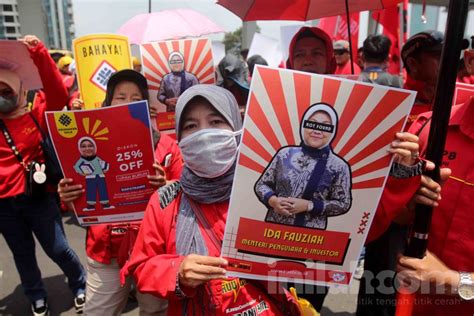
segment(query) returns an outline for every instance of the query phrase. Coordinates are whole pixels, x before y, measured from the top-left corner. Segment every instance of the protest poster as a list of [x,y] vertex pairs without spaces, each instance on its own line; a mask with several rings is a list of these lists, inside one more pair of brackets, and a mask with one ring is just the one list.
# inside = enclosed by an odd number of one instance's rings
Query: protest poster
[[270,37],[263,35],[259,33],[255,33],[250,46],[248,54],[248,58],[249,58],[255,55],[259,55],[267,61],[268,65],[274,67],[278,67],[282,63],[283,59],[281,52],[279,41]]
[[[258,66],[254,74],[250,92],[222,249],[222,256],[229,261],[228,275],[253,279],[287,281],[308,284],[349,284],[380,198],[392,161],[392,155],[387,151],[397,132],[403,129],[415,98],[415,92],[314,74]],[[289,199],[299,213],[290,213],[287,208]]]
[[111,34],[94,34],[80,37],[73,40],[74,55],[76,62],[76,67],[78,83],[81,98],[83,101],[86,109],[100,108],[105,97],[106,89],[108,80],[113,73],[120,70],[132,68],[130,47],[127,36]]
[[141,101],[128,104],[89,110],[46,112],[47,126],[65,178],[73,178],[75,184],[81,184],[85,190],[84,194],[74,202],[74,210],[79,223],[83,225],[116,222],[124,222],[142,219],[148,200],[154,190],[148,182],[147,176],[156,173],[152,165],[154,161],[154,155],[147,101]]
[[166,131],[169,133],[174,133],[175,125],[175,116],[174,112],[177,99],[186,89],[196,84],[215,84],[215,70],[213,62],[213,57],[210,40],[203,38],[196,39],[189,39],[175,40],[146,43],[141,45],[142,71],[148,82],[151,107],[152,106],[157,109],[157,126],[160,131]]

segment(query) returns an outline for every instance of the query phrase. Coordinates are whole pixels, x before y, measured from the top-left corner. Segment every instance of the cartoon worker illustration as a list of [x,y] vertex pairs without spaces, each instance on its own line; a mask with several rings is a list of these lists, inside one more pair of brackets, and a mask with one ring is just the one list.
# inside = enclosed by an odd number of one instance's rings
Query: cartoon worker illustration
[[115,206],[110,205],[105,178],[105,174],[109,169],[109,164],[96,156],[97,150],[97,146],[94,140],[90,137],[81,137],[78,142],[78,148],[81,156],[74,166],[75,171],[79,174],[85,176],[86,180],[86,195],[87,207],[82,210],[87,211],[95,210],[95,206],[97,201],[97,192],[98,194],[99,202],[102,206],[103,209],[113,209]]
[[255,192],[260,201],[267,206],[268,210],[265,221],[283,224],[320,229],[326,229],[328,217],[341,215],[349,211],[352,202],[351,189],[351,173],[349,164],[332,151],[331,143],[337,133],[338,116],[333,107],[323,103],[317,103],[309,107],[303,115],[300,126],[301,146],[287,146],[279,149],[255,185]]
[[171,72],[165,75],[162,79],[158,96],[158,100],[163,103],[166,104],[168,112],[174,112],[178,97],[187,89],[194,85],[199,84],[197,77],[193,74],[185,70],[185,61],[183,55],[177,51],[169,53],[168,61]]

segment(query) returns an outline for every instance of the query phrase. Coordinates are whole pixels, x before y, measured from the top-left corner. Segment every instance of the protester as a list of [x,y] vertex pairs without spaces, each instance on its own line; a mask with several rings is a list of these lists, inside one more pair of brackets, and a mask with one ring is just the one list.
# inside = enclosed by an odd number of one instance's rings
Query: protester
[[[450,169],[452,173],[444,183],[442,190],[442,199],[438,201],[433,213],[427,253],[423,259],[404,257],[399,258],[399,279],[404,283],[412,284],[414,290],[418,290],[417,301],[424,301],[429,303],[415,305],[414,315],[427,316],[446,315],[469,316],[474,314],[474,264],[472,257],[474,250],[474,234],[472,234],[471,225],[474,220],[474,202],[472,198],[474,191],[473,175],[474,165],[474,96],[461,105],[453,106],[451,113],[442,165]],[[412,126],[410,131],[419,132],[420,140],[420,153],[423,157],[426,151],[432,113],[428,112],[420,115],[418,119]],[[448,170],[443,178],[450,174]]]
[[416,99],[410,115],[406,129],[407,129],[420,113],[430,111],[432,106],[439,70],[439,65],[443,41],[443,34],[437,31],[426,31],[414,35],[410,37],[403,47],[401,53],[404,66],[407,72],[407,78],[403,88],[407,89],[417,91]]
[[[131,280],[126,281],[125,286],[121,286],[119,274],[120,268],[126,260],[119,255],[125,247],[124,253],[128,254],[133,246],[133,242],[129,243],[140,227],[140,223],[109,224],[96,225],[88,228],[86,244],[88,278],[87,285],[85,311],[86,315],[119,315],[126,304],[131,285]],[[108,82],[106,95],[103,106],[113,106],[148,99],[148,86],[145,77],[136,71],[127,69],[117,72],[111,76]],[[152,166],[157,170],[157,175],[149,176],[150,184],[157,188],[180,177],[182,166],[181,155],[175,141],[165,134],[158,134],[158,145],[155,152],[156,163]],[[166,313],[167,303],[150,295],[137,293],[137,298],[140,310],[140,315],[162,315]],[[60,196],[63,201],[69,203],[80,197],[84,191],[81,185],[75,185],[72,179],[63,179],[60,183]]]
[[350,55],[349,42],[344,40],[339,40],[334,43],[333,47],[334,51],[334,55],[336,62],[337,66],[334,74],[359,74],[361,70],[357,64],[353,62],[354,68],[354,72],[352,72],[351,65],[351,59]]
[[319,74],[333,74],[336,68],[336,64],[334,56],[332,41],[328,34],[324,31],[316,27],[302,27],[293,37],[289,47],[289,56],[287,64],[287,68],[307,72]]
[[389,58],[391,43],[390,39],[384,35],[369,35],[364,41],[362,49],[363,49],[364,61],[363,71],[359,74],[358,80],[363,82],[374,83],[386,86],[401,88],[402,86],[401,77],[392,75],[386,71]]
[[249,58],[248,57],[247,63],[249,71],[249,78],[251,79],[247,80],[250,82],[253,75],[253,73],[255,65],[263,65],[267,66],[268,64],[267,62],[262,56],[258,55],[254,55]]
[[141,73],[142,67],[141,61],[136,57],[134,56],[132,56],[132,60],[133,70],[134,70]]
[[[41,278],[41,274],[36,260],[34,234],[47,255],[58,265],[67,277],[69,286],[74,296],[74,304],[77,312],[81,314],[84,303],[85,272],[76,254],[69,246],[65,236],[54,187],[47,187],[44,181],[44,173],[33,177],[34,181],[27,177],[34,163],[44,164],[46,159],[44,148],[40,145],[42,135],[39,129],[47,130],[44,114],[45,111],[61,110],[66,103],[68,96],[59,72],[45,47],[36,36],[28,35],[23,40],[39,72],[44,88],[44,102],[38,102],[31,112],[27,112],[25,79],[14,69],[0,68],[0,125],[2,132],[0,139],[0,216],[0,231],[12,252],[24,292],[31,302],[33,315],[48,315],[47,293]],[[28,192],[27,188],[33,188],[33,192]]]
[[218,76],[217,85],[222,87],[230,91],[236,99],[239,106],[243,114],[246,105],[249,92],[248,75],[248,71],[246,63],[240,58],[232,53],[228,53],[219,63],[217,68]]
[[338,121],[337,113],[329,104],[317,103],[308,108],[303,115],[300,125],[301,146],[287,146],[279,149],[255,185],[255,191],[259,199],[268,209],[265,221],[288,225],[300,226],[309,228],[326,229],[329,217],[338,216],[348,212],[352,202],[350,165],[332,151],[331,141],[336,137]]
[[185,70],[185,62],[184,57],[179,51],[169,53],[168,62],[171,72],[164,76],[161,82],[159,92],[157,96],[159,101],[165,104],[168,112],[173,112],[175,108],[178,97],[186,90],[192,86],[200,83],[195,75]]
[[[138,290],[170,300],[168,315],[226,315],[236,307],[244,315],[253,313],[258,309],[261,315],[299,315],[292,304],[269,295],[264,283],[256,280],[226,279],[225,270],[228,262],[220,257],[221,248],[235,168],[235,164],[242,126],[238,106],[232,94],[225,89],[212,85],[197,85],[187,90],[179,99],[176,110],[176,120],[177,136],[185,164],[179,183],[163,187],[151,197],[129,264],[121,271],[125,275],[133,273],[136,280]],[[238,291],[227,290],[233,284],[237,284]]]

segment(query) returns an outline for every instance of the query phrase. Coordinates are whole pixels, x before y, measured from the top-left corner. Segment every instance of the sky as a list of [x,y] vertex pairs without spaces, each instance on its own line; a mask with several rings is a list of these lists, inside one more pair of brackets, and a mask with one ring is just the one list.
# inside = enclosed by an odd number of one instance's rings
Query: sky
[[[129,19],[138,14],[148,12],[148,0],[73,0],[74,17],[76,32],[76,36],[80,36],[93,33],[114,33]],[[226,9],[216,4],[214,0],[190,0],[186,1],[172,0],[152,0],[152,11],[157,11],[169,9],[186,8],[195,10],[205,15],[227,32],[236,30],[242,23],[238,17]],[[298,22],[259,22],[262,34],[278,39],[280,35],[280,25],[296,24]],[[223,38],[223,34],[211,37],[214,40],[219,40]]]

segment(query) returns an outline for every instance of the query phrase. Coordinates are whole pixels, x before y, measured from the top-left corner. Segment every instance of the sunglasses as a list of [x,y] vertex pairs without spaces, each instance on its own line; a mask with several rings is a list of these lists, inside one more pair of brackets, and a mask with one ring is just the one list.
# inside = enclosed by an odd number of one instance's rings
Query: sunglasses
[[334,55],[342,55],[346,53],[348,53],[348,51],[346,50],[334,50]]

